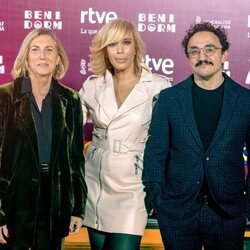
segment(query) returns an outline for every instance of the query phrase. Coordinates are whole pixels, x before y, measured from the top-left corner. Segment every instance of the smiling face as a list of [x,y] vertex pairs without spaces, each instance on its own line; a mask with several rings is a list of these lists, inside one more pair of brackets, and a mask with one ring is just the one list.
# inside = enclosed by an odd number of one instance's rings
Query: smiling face
[[[189,58],[189,63],[191,67],[194,74],[194,79],[197,81],[218,81],[222,76],[222,64],[226,61],[227,57],[227,51],[222,52],[222,46],[218,37],[214,33],[205,31],[201,31],[194,34],[189,40],[187,50],[189,51],[193,49],[200,49],[198,54],[193,58],[190,53]],[[209,53],[209,48],[215,48],[213,52],[209,55],[211,51]],[[206,50],[208,53],[207,55]]]
[[134,39],[132,33],[128,33],[119,41],[111,44],[107,46],[107,55],[109,59],[110,62],[114,68],[115,72],[119,72],[123,71],[124,72],[132,70],[134,71],[134,66],[135,50],[135,46]]
[[52,79],[52,76],[57,64],[59,63],[59,57],[56,46],[55,41],[48,35],[40,35],[34,39],[33,40],[30,45],[29,48],[27,60],[28,64],[28,71],[30,78],[34,77],[38,78],[43,77],[51,77]]

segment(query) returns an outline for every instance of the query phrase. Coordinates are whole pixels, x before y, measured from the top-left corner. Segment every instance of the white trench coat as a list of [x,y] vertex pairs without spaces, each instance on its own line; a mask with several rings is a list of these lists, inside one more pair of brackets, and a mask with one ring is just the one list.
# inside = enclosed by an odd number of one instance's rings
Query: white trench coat
[[163,77],[158,76],[149,72],[144,69],[140,81],[135,86],[119,109],[116,102],[112,76],[108,70],[104,77],[90,76],[84,83],[80,92],[85,120],[90,117],[94,126],[92,142],[88,147],[86,152],[85,177],[88,189],[88,194],[84,221],[84,225],[104,232],[119,233],[142,235],[144,231],[147,221],[147,214],[144,202],[145,195],[141,178],[143,166],[142,159],[152,112],[152,104],[157,98],[158,93],[164,88],[170,87],[170,83]]

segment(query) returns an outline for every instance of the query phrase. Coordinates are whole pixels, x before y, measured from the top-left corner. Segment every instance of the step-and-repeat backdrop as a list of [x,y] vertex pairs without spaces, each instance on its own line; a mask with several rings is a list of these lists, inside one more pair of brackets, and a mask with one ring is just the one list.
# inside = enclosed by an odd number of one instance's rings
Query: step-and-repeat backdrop
[[167,76],[172,83],[176,84],[190,74],[190,69],[181,46],[181,42],[186,30],[191,23],[196,23],[206,20],[216,25],[223,25],[228,32],[231,47],[228,61],[224,64],[224,71],[244,86],[249,87],[250,81],[250,4],[249,0],[212,0],[208,1],[192,0],[187,1],[179,0],[128,0],[124,1],[116,0],[42,0],[28,0],[24,1],[16,0],[0,0],[0,84],[12,79],[10,73],[21,42],[26,34],[34,28],[43,27],[53,29],[62,41],[70,59],[70,66],[67,74],[63,80],[66,84],[78,90],[89,74],[89,47],[91,40],[101,26],[115,18],[124,18],[133,22],[138,29],[147,46],[145,61],[153,71]]
[[228,60],[224,65],[224,71],[243,86],[250,88],[250,0],[212,0],[208,1],[192,0],[187,1],[179,0],[128,0],[124,1],[118,0],[42,0],[28,0],[24,1],[16,0],[0,0],[0,84],[12,80],[10,73],[20,45],[25,35],[33,29],[42,27],[52,29],[62,41],[69,57],[70,67],[62,82],[77,90],[79,90],[85,79],[91,74],[89,70],[89,46],[92,38],[104,24],[115,18],[124,18],[132,21],[139,31],[146,44],[147,50],[145,61],[152,71],[166,76],[174,85],[188,76],[191,72],[187,60],[181,47],[181,43],[186,30],[193,23],[198,23],[205,20],[217,25],[221,25],[227,30],[231,46]]

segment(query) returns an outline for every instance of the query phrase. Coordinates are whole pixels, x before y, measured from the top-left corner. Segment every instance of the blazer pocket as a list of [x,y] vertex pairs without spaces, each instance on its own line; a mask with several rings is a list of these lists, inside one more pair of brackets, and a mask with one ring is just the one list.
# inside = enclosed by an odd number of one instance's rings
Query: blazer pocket
[[225,195],[228,197],[233,198],[241,196],[241,198],[244,194],[244,181],[232,181],[234,180],[230,181],[230,182],[225,184],[224,187],[225,191]]

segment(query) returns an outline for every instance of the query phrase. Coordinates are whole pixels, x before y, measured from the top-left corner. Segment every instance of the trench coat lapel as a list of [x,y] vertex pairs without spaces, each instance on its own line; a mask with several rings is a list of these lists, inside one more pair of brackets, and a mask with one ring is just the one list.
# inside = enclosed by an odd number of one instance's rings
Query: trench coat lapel
[[[184,92],[182,88],[178,93],[179,103],[181,107],[183,118],[184,118],[189,129],[191,133],[196,141],[198,146],[203,150],[204,150],[204,147],[200,137],[198,129],[196,123],[193,110],[193,105],[192,90],[192,86],[193,82],[192,77],[189,77],[186,81],[181,87],[184,88]],[[185,126],[185,122],[184,125],[181,126]]]
[[115,114],[118,110],[118,107],[116,101],[114,89],[112,76],[110,72],[107,71],[105,75],[105,77],[100,79],[100,84],[98,84],[98,89],[96,90],[95,97],[96,100],[99,104],[102,111],[108,118],[108,120],[112,120]]
[[111,73],[107,71],[104,78],[100,80],[103,81],[97,85],[101,87],[96,91],[95,98],[99,104],[101,109],[106,115],[110,121],[116,118],[148,100],[149,96],[147,91],[147,87],[148,82],[152,82],[152,75],[145,70],[143,70],[141,79],[139,83],[135,85],[135,86],[130,93],[122,105],[118,108],[115,96],[113,81]]
[[141,76],[139,81],[134,87],[129,94],[115,115],[115,119],[132,109],[144,103],[150,98],[151,98],[150,93],[153,91],[150,91],[150,87],[152,87],[154,83],[152,82],[153,80],[152,73],[151,73],[147,70],[143,68],[142,67],[142,71]]
[[140,82],[136,84],[127,97],[120,107],[116,114],[115,114],[114,118],[117,118],[130,110],[144,103],[148,100],[149,96],[146,90],[146,82],[140,81]]

